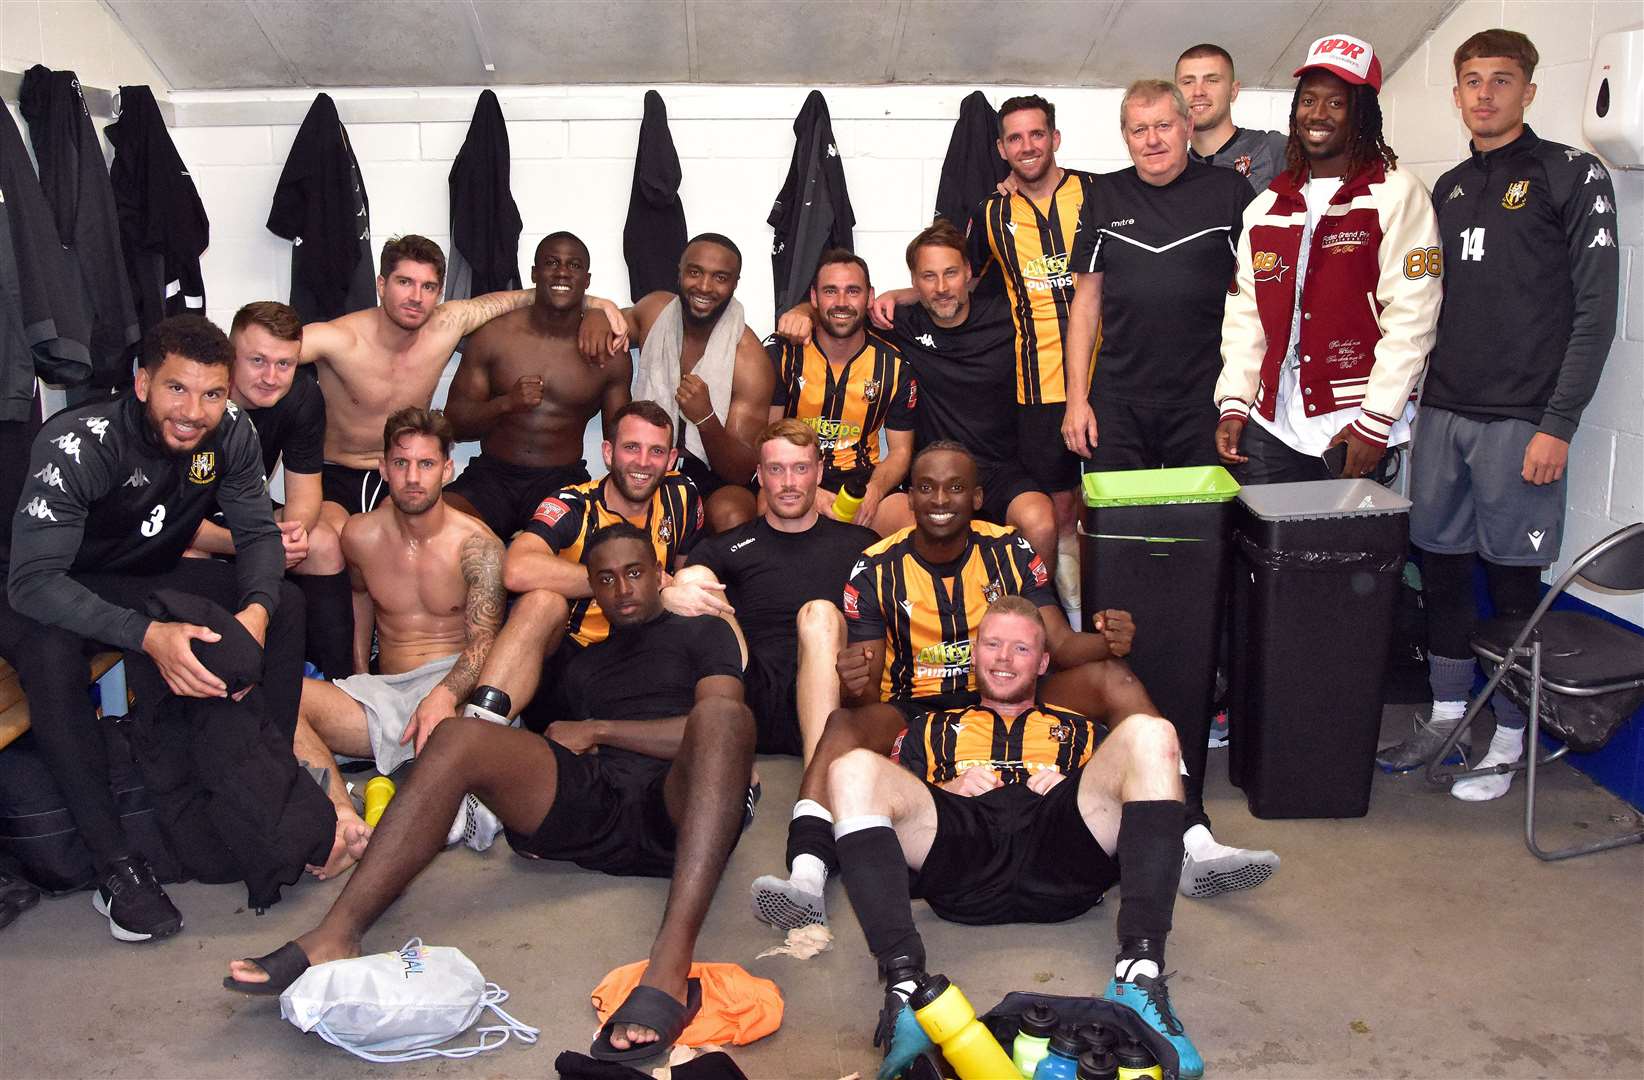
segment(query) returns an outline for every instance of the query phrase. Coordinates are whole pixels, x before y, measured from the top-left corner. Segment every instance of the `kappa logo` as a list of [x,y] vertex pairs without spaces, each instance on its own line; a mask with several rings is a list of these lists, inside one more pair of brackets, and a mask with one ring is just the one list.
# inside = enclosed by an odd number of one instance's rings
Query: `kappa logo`
[[1609,230],[1605,228],[1599,228],[1591,241],[1587,246],[1589,249],[1597,247],[1609,247],[1613,248],[1617,246],[1613,237]]
[[217,478],[215,466],[215,451],[204,451],[193,454],[188,473],[188,479],[193,483],[199,485],[205,485],[213,483]]
[[1608,175],[1601,165],[1595,162],[1590,165],[1583,182],[1584,186],[1595,181],[1602,181],[1607,179]]
[[1595,197],[1595,202],[1592,209],[1592,213],[1597,214],[1615,214],[1615,205],[1605,195],[1600,194]]
[[1450,191],[1446,198],[1446,202],[1465,196],[1464,190],[1458,182]]
[[36,497],[28,502],[23,508],[23,513],[40,520],[57,521],[56,517],[42,497]]
[[827,148],[827,153],[829,157],[838,157],[839,155],[835,145],[830,143]]
[[81,443],[80,438],[72,433],[65,433],[52,441],[67,457],[71,457],[77,465],[81,463],[80,455]]
[[1534,550],[1538,552],[1545,535],[1545,530],[1534,530],[1527,533],[1527,536]]
[[1584,152],[1580,150],[1571,148],[1566,148],[1564,152],[1568,161],[1573,161],[1582,156]]
[[102,443],[110,422],[108,418],[100,417],[83,417],[83,422],[87,429]]
[[140,488],[146,486],[150,483],[149,479],[139,466],[122,484],[122,487]]
[[928,333],[924,333],[917,336],[915,340],[925,347],[934,351],[937,347],[932,334]]
[[225,403],[226,410],[230,418],[237,419],[239,415],[239,409],[231,400]]
[[1503,208],[1509,210],[1518,210],[1525,206],[1531,182],[1527,179],[1512,181],[1507,187],[1501,202]]
[[61,470],[54,464],[47,463],[38,473],[34,474],[35,478],[41,481],[45,486],[54,487],[61,491],[65,491]]

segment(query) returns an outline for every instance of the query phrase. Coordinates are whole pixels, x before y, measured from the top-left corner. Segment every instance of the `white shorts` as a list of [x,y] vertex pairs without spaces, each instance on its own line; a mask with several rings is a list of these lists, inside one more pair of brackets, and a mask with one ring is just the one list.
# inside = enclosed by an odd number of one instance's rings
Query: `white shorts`
[[430,661],[410,671],[388,675],[360,674],[336,681],[333,685],[361,704],[366,716],[367,726],[377,770],[387,776],[414,757],[414,743],[401,741],[416,708],[432,689],[440,683],[457,660],[461,653]]

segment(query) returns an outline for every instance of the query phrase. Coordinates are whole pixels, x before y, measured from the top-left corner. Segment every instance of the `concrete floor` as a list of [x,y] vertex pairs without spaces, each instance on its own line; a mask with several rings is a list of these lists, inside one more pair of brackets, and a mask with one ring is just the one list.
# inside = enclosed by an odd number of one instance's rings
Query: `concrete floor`
[[[1522,782],[1496,804],[1466,805],[1416,778],[1377,776],[1371,813],[1358,821],[1262,821],[1251,818],[1216,752],[1207,801],[1222,840],[1280,851],[1283,870],[1258,890],[1210,901],[1180,901],[1170,947],[1174,998],[1214,1077],[1644,1077],[1644,846],[1549,866],[1530,856],[1521,842]],[[188,921],[184,933],[151,947],[116,944],[84,894],[44,902],[0,935],[0,1077],[341,1077],[373,1069],[279,1020],[278,1001],[227,993],[218,986],[228,958],[268,951],[314,923],[342,884],[304,883],[263,918],[245,911],[239,887],[180,885],[170,891]],[[442,854],[366,940],[368,948],[391,950],[413,935],[460,948],[513,996],[506,1008],[544,1033],[534,1048],[514,1044],[472,1060],[399,1064],[400,1076],[542,1077],[560,1048],[584,1049],[596,1023],[586,995],[607,970],[644,955],[665,895],[665,882],[610,879],[570,867],[525,863],[499,846],[483,856],[463,849]],[[745,892],[752,877],[779,867],[796,762],[769,758],[760,764],[766,794],[759,819],[736,852],[697,951],[700,959],[734,961],[780,985],[787,1004],[781,1032],[732,1054],[750,1077],[828,1080],[878,1066],[869,1038],[881,995],[843,889],[831,887],[835,949],[808,961],[752,958],[779,936],[753,920]],[[915,905],[934,968],[947,972],[983,1008],[1013,988],[1072,994],[1100,991],[1110,973],[1116,896],[1071,924],[978,929],[943,923]],[[1627,807],[1564,766],[1545,774],[1545,818],[1563,836],[1623,831],[1635,819]],[[1404,724],[1390,708],[1385,732]]]

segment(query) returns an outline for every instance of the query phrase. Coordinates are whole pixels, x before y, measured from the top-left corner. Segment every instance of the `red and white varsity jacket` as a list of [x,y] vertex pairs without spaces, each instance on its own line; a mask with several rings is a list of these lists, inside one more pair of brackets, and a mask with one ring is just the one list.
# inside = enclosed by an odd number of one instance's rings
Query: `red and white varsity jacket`
[[[1314,228],[1302,298],[1299,381],[1308,416],[1321,416],[1352,406],[1361,409],[1351,426],[1366,442],[1385,447],[1390,428],[1414,394],[1435,336],[1442,295],[1442,261],[1436,218],[1429,194],[1418,179],[1405,170],[1389,171],[1379,163],[1345,181]],[[1214,392],[1222,418],[1247,419],[1252,406],[1268,419],[1274,419],[1281,366],[1287,354],[1295,305],[1296,269],[1307,218],[1307,205],[1293,173],[1285,171],[1249,205],[1244,214],[1235,284],[1224,308],[1221,373]]]

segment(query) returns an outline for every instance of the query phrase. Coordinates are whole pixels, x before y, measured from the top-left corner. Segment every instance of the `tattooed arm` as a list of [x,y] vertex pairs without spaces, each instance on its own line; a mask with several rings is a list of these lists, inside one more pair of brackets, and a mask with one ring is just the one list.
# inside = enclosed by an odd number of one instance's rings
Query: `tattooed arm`
[[415,740],[415,750],[419,755],[435,727],[445,719],[453,716],[477,684],[489,653],[504,620],[506,595],[502,582],[502,544],[490,535],[475,535],[463,542],[460,555],[460,568],[467,589],[464,616],[466,643],[447,675],[421,702],[408,725],[403,741]]

